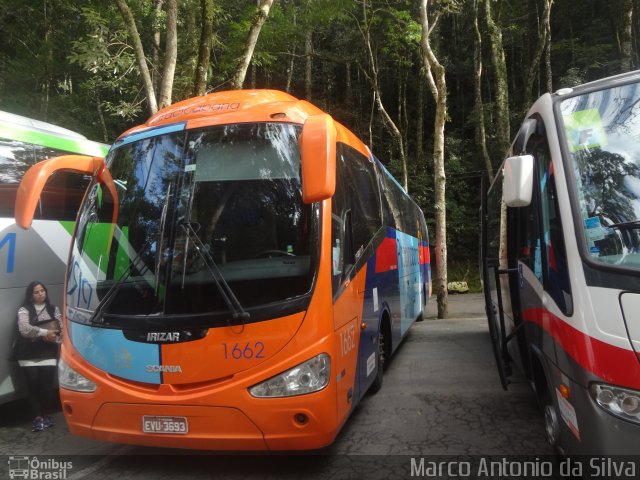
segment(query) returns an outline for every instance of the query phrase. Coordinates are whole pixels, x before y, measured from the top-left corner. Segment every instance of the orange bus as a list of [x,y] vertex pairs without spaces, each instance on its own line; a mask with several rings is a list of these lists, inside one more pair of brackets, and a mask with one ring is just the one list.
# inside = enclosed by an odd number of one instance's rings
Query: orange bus
[[273,90],[246,90],[214,93],[180,102],[156,113],[143,125],[127,130],[113,145],[106,159],[65,156],[37,164],[25,175],[17,198],[16,223],[28,229],[37,199],[47,178],[55,171],[71,169],[94,176],[79,211],[68,262],[59,379],[63,410],[72,433],[102,440],[143,445],[218,450],[269,450],[314,449],[330,444],[365,393],[382,387],[383,367],[414,322],[421,318],[431,290],[428,233],[422,211],[356,136],[312,104]]

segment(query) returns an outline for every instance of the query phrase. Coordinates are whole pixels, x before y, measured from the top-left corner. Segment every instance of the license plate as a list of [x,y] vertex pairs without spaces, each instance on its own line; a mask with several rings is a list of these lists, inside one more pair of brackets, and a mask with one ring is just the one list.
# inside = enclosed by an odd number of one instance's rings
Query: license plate
[[142,427],[143,433],[162,434],[188,434],[188,422],[186,417],[160,416],[142,416]]

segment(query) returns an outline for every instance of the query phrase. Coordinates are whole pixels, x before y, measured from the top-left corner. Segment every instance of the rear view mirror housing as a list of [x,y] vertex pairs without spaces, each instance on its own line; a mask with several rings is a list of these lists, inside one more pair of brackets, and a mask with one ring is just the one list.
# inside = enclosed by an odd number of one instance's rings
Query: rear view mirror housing
[[[102,177],[111,177],[106,168],[103,158],[80,155],[64,155],[40,162],[32,166],[23,177],[17,192],[15,211],[15,220],[17,225],[24,229],[30,228],[42,191],[51,175],[59,171],[69,171],[94,176],[102,173]],[[112,180],[106,185],[109,189],[109,183],[113,186]]]
[[304,123],[299,141],[301,154],[302,176],[302,198],[304,203],[309,204],[329,198],[334,195],[336,182],[336,130],[333,119],[327,114],[310,115]]
[[509,207],[521,207],[528,206],[531,202],[533,185],[534,159],[533,155],[523,155],[506,158],[504,165],[504,186],[503,191],[505,203]]

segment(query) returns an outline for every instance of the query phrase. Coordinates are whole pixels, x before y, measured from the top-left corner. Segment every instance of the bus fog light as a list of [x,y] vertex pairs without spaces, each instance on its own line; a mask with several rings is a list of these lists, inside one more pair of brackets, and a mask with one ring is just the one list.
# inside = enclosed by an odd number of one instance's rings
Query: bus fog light
[[83,392],[94,392],[97,388],[96,384],[91,381],[73,369],[60,357],[58,365],[58,378],[60,387],[69,390]]
[[299,413],[294,416],[294,418],[295,422],[301,425],[305,425],[308,423],[309,419],[307,415],[303,413]]
[[262,398],[295,396],[315,392],[323,389],[328,385],[330,378],[330,358],[327,354],[323,353],[265,381],[249,388],[249,392],[252,396]]
[[640,392],[634,390],[602,384],[593,383],[590,387],[591,398],[603,409],[612,415],[633,422],[640,423]]

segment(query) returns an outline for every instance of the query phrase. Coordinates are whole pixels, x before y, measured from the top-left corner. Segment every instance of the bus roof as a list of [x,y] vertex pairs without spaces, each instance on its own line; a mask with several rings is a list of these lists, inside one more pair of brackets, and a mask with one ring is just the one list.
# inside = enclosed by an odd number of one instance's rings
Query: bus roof
[[89,140],[84,136],[71,130],[48,123],[3,111],[0,111],[0,138],[21,141],[74,153],[104,157],[108,151],[109,145],[103,144]]
[[[145,124],[134,127],[123,133],[120,138],[149,129],[184,122],[187,128],[194,128],[233,123],[256,122],[286,122],[302,124],[308,116],[317,114],[326,113],[314,105],[304,100],[300,100],[289,94],[278,90],[259,89],[255,90],[240,90],[213,92],[207,95],[191,98],[174,104],[159,111],[150,117]],[[369,158],[371,154],[364,143],[345,127],[334,120],[337,131],[337,139],[342,142],[347,143]]]

